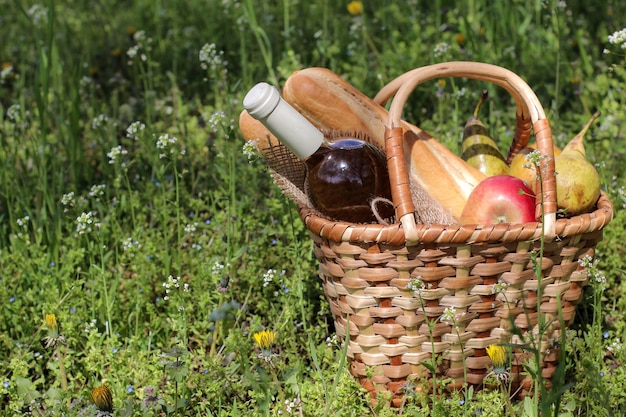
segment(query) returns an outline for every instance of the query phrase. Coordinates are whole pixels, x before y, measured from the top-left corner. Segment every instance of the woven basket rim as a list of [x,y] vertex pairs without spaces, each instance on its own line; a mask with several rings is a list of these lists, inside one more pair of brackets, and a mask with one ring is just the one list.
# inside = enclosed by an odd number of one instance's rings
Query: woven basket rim
[[[544,231],[541,222],[529,223],[503,223],[491,225],[468,224],[462,225],[423,224],[417,225],[418,241],[414,244],[425,243],[450,244],[466,244],[529,241],[533,241],[542,238]],[[298,206],[300,216],[309,231],[323,238],[336,242],[367,243],[374,243],[394,245],[398,246],[407,245],[404,230],[401,223],[395,223],[391,225],[373,224],[359,224],[335,221],[319,216],[312,209],[302,206]],[[556,239],[601,230],[613,219],[614,207],[607,194],[602,191],[595,210],[591,212],[556,220]]]

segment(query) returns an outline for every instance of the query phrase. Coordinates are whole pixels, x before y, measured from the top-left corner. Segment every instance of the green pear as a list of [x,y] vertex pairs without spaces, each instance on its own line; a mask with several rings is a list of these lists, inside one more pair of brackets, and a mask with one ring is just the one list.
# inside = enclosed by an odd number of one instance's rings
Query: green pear
[[591,118],[582,129],[563,149],[560,155],[555,157],[557,204],[559,209],[565,211],[566,215],[573,216],[591,211],[599,198],[601,187],[600,177],[594,166],[587,160],[584,142],[584,136],[591,125],[600,115],[599,110]]
[[487,177],[496,175],[507,174],[509,169],[507,164],[497,145],[490,136],[488,130],[480,120],[478,116],[479,111],[482,104],[487,97],[487,91],[484,90],[475,108],[474,113],[468,120],[464,128],[461,149],[461,156],[467,163],[480,171]]

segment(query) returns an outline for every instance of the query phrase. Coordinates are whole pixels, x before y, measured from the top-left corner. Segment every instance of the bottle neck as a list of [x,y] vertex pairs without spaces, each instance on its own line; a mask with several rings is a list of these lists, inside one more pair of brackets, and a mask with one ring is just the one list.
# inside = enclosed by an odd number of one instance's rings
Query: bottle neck
[[281,97],[277,89],[266,83],[259,83],[250,90],[244,98],[243,105],[250,115],[258,120],[300,159],[305,159],[314,153],[324,142],[325,138],[321,131],[311,124],[308,120]]

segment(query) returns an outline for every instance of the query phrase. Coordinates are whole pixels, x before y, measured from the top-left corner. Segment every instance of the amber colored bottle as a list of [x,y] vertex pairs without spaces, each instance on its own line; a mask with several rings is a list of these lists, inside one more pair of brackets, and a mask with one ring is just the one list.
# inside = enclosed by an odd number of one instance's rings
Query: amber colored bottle
[[[332,219],[356,223],[370,223],[378,221],[372,209],[372,200],[378,196],[391,201],[390,185],[385,157],[380,150],[366,141],[355,137],[340,137],[329,139],[283,99],[277,89],[266,83],[259,83],[250,90],[244,98],[243,105],[250,115],[258,120],[297,156],[304,161],[307,168],[305,190],[312,204],[321,214]],[[383,202],[375,206],[380,217],[384,219],[392,217],[394,213],[393,205]]]

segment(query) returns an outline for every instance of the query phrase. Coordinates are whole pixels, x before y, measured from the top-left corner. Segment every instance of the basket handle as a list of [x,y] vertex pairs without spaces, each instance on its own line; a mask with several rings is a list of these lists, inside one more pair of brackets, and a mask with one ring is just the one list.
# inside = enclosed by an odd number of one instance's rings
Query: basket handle
[[394,95],[390,107],[385,134],[385,147],[388,159],[390,180],[392,185],[392,195],[408,244],[418,242],[418,233],[404,156],[402,123],[401,118],[403,108],[409,96],[418,85],[433,79],[447,77],[469,78],[491,82],[507,90],[513,97],[516,103],[516,128],[512,144],[509,151],[509,160],[529,142],[531,125],[535,134],[538,152],[547,157],[542,164],[541,186],[542,194],[538,192],[536,205],[537,217],[542,217],[545,238],[552,239],[556,234],[556,186],[552,132],[542,106],[533,90],[520,77],[510,70],[492,64],[459,61],[430,65],[412,70],[400,76],[385,86],[373,100],[383,105]]

